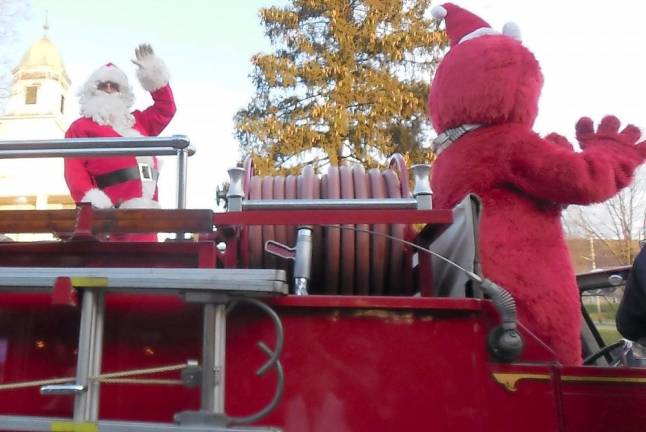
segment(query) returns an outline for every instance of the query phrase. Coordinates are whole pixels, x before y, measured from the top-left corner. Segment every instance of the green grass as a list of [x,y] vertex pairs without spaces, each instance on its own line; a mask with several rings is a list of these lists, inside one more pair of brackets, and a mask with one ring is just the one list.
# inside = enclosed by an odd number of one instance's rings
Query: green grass
[[623,338],[615,328],[608,327],[604,327],[602,328],[598,328],[598,330],[604,341],[606,345],[612,344],[613,343],[618,341]]
[[606,302],[603,302],[598,305],[595,303],[591,304],[589,303],[584,303],[585,308],[593,322],[598,323],[602,323],[614,326],[616,313],[618,308],[618,304],[610,304]]
[[619,305],[615,303],[610,303],[605,299],[601,298],[598,305],[594,296],[592,299],[589,298],[584,301],[584,306],[606,345],[609,345],[622,339],[622,337],[616,329],[615,326],[615,319],[617,310]]
[[595,313],[595,314],[600,313],[604,315],[608,315],[614,317],[618,308],[619,304],[610,304],[606,302],[602,302],[598,308],[596,303],[584,303],[585,308],[590,314]]

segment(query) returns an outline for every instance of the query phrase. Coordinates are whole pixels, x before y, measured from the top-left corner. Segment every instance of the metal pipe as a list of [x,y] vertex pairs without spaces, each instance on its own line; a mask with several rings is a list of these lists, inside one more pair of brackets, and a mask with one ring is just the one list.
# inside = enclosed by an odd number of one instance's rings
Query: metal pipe
[[84,386],[75,384],[56,384],[52,385],[45,385],[40,388],[40,394],[44,396],[57,395],[71,395],[73,396],[82,393],[88,389]]
[[0,141],[0,159],[27,158],[74,157],[88,156],[99,157],[131,155],[150,156],[176,155],[179,150],[187,151],[189,156],[193,155],[195,151],[187,137],[178,135],[171,137],[152,137],[82,138],[47,140],[15,141]]
[[255,305],[268,315],[273,322],[276,334],[276,343],[273,351],[263,342],[257,342],[257,345],[269,358],[265,364],[256,371],[256,376],[262,376],[271,369],[275,369],[276,377],[276,384],[274,396],[270,403],[256,413],[244,417],[226,416],[231,424],[241,424],[254,423],[261,419],[274,410],[280,401],[282,397],[284,389],[284,374],[282,366],[279,359],[283,349],[284,343],[284,331],[282,323],[279,316],[271,307],[255,298],[239,298],[231,307],[241,302]]
[[58,277],[68,277],[76,279],[75,286],[84,287],[88,280],[105,279],[110,281],[109,286],[105,287],[106,292],[121,291],[145,293],[183,294],[200,293],[208,294],[227,293],[266,293],[287,294],[286,274],[285,270],[265,269],[182,268],[129,268],[123,267],[113,268],[73,267],[31,267],[28,272],[22,267],[0,267],[0,291],[18,292],[33,291],[50,292]]
[[98,387],[89,382],[89,377],[96,372],[96,368],[100,368],[100,358],[102,350],[101,344],[102,338],[96,339],[97,331],[103,329],[102,321],[103,315],[100,309],[103,305],[100,292],[87,288],[83,293],[81,311],[80,328],[77,359],[76,384],[88,389],[84,392],[76,394],[74,402],[73,419],[77,422],[84,422],[98,420],[94,417],[98,412]]
[[330,199],[308,200],[247,200],[242,203],[242,207],[244,211],[257,210],[307,210],[311,209],[324,210],[359,209],[417,209],[417,202],[415,199],[399,198],[393,199]]
[[308,295],[308,284],[311,273],[312,247],[312,227],[303,226],[298,228],[295,256],[294,274],[295,290],[295,295]]
[[[101,374],[103,338],[104,328],[105,298],[104,292],[100,291],[95,293],[95,316],[93,328],[94,333],[92,336],[92,356],[89,370],[90,376],[97,376]],[[100,382],[96,380],[90,380],[88,383],[88,396],[91,398],[88,405],[88,413],[90,421],[96,421],[99,417],[100,389]]]
[[0,159],[39,158],[70,157],[97,157],[120,156],[134,155],[143,156],[156,156],[177,155],[177,150],[171,147],[132,147],[127,149],[125,148],[106,149],[102,148],[76,149],[44,150],[0,150]]
[[157,156],[174,155],[178,157],[177,201],[179,210],[186,207],[187,158],[195,153],[195,149],[190,144],[189,137],[182,135],[175,135],[171,137],[141,137],[83,138],[44,140],[24,140],[0,141],[0,159],[33,158],[78,157],[140,156]]
[[[177,185],[176,189],[177,207],[178,209],[182,209],[186,208],[186,197],[187,175],[187,168],[188,158],[187,149],[192,147],[188,147],[188,148],[177,150]],[[176,232],[176,240],[185,240],[185,232]]]
[[228,207],[228,211],[241,211],[244,194],[243,184],[242,180],[246,170],[243,168],[236,167],[228,170],[230,181],[226,196]]
[[187,149],[182,149],[177,151],[177,208],[182,209],[186,208],[186,196],[187,174],[187,170],[188,156]]
[[225,379],[225,360],[226,338],[226,304],[204,304],[203,347],[203,355],[202,362],[203,366],[201,394],[201,412],[212,414],[224,415]]
[[72,138],[45,140],[16,140],[4,141],[0,140],[0,149],[9,151],[20,150],[53,150],[82,149],[86,150],[98,148],[124,148],[139,147],[143,148],[158,147],[171,147],[175,149],[184,149],[190,147],[190,140],[185,135],[175,135],[170,137],[110,137],[82,138]]
[[415,180],[413,194],[418,203],[417,209],[421,210],[432,209],[432,192],[429,180],[430,166],[426,164],[419,164],[411,167]]

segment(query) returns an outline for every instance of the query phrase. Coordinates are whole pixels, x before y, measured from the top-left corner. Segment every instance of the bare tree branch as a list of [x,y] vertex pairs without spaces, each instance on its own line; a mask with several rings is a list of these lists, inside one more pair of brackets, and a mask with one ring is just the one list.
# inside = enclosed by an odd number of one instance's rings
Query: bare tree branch
[[5,100],[9,95],[9,90],[11,78],[11,59],[9,54],[11,50],[9,48],[17,38],[17,27],[20,22],[25,19],[30,8],[30,0],[0,0],[0,109]]
[[568,238],[572,239],[579,238],[591,239],[603,246],[615,256],[618,262],[626,265],[631,264],[637,252],[637,240],[643,240],[646,233],[646,171],[643,167],[636,173],[634,182],[614,197],[600,204],[585,207],[571,206],[564,215],[564,224]]

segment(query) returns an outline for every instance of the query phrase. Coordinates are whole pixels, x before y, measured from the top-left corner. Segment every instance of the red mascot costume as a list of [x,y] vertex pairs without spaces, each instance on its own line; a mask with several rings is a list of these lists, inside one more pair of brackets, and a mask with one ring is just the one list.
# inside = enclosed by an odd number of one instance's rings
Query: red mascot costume
[[[67,138],[124,137],[156,136],[161,133],[174,116],[176,110],[173,96],[169,83],[169,73],[163,61],[156,56],[149,45],[140,45],[136,51],[137,61],[133,60],[139,67],[137,76],[144,89],[150,92],[154,103],[144,111],[130,111],[134,100],[133,91],[124,72],[110,62],[96,70],[79,91],[79,101],[82,117],[73,122],[65,134]],[[116,157],[89,157],[69,158],[65,159],[65,176],[71,195],[76,202],[88,202],[98,208],[159,208],[157,187],[158,169],[158,158],[147,156],[120,156]],[[156,241],[156,234],[133,235],[114,238],[124,240]]]
[[581,319],[579,295],[561,224],[561,210],[565,205],[596,203],[610,198],[631,182],[634,169],[643,162],[644,144],[636,145],[641,133],[634,125],[619,131],[620,121],[614,117],[604,118],[595,132],[591,119],[583,118],[576,124],[576,135],[582,151],[576,153],[564,137],[552,134],[543,139],[532,130],[543,80],[539,65],[532,53],[521,44],[517,26],[506,24],[502,34],[495,31],[483,20],[458,6],[448,3],[433,8],[433,16],[445,20],[450,49],[437,69],[429,92],[428,115],[438,135],[432,145],[438,156],[434,163],[431,177],[435,208],[452,208],[471,192],[479,195],[483,203],[479,245],[483,275],[509,290],[516,300],[519,320],[525,327],[553,350],[557,359],[563,364],[576,365],[581,363]]

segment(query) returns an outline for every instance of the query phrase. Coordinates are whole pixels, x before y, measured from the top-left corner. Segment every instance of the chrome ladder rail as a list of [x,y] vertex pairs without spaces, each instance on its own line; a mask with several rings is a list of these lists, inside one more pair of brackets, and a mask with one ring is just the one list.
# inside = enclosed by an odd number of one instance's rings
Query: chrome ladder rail
[[[76,378],[74,383],[41,387],[43,395],[70,394],[75,395],[73,419],[0,415],[0,431],[27,431],[78,430],[120,432],[174,431],[181,432],[207,432],[279,431],[272,427],[256,427],[228,426],[229,419],[224,412],[224,384],[227,305],[232,302],[287,294],[288,290],[285,271],[258,269],[171,269],[149,268],[34,268],[0,267],[0,291],[49,291],[59,278],[70,278],[73,286],[84,291],[81,312]],[[177,413],[177,424],[135,422],[103,421],[99,419],[99,404],[100,384],[89,377],[100,375],[104,313],[105,292],[124,292],[177,294],[184,295],[186,302],[203,303],[203,334],[201,386],[201,411]]]

